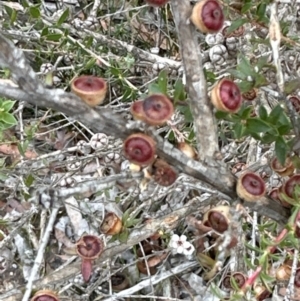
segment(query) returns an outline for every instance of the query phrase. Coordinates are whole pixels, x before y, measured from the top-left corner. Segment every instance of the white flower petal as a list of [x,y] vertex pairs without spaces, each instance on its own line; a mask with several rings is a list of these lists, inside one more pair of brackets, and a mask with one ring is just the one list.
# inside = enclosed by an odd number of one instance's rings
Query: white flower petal
[[186,235],[181,235],[179,239],[180,239],[181,242],[185,242],[187,239]]
[[193,253],[195,249],[193,245],[191,243],[188,248],[184,248],[183,254],[187,256],[188,256],[192,254],[193,254]]
[[178,246],[177,249],[177,253],[182,254],[184,252],[184,248],[182,246]]
[[188,249],[191,245],[191,243],[187,241],[185,241],[186,242],[183,242],[182,246],[184,247],[182,248]]
[[179,240],[179,236],[177,234],[173,234],[171,237],[171,241],[178,241]]
[[177,249],[178,246],[178,242],[176,241],[170,241],[169,246],[170,248]]

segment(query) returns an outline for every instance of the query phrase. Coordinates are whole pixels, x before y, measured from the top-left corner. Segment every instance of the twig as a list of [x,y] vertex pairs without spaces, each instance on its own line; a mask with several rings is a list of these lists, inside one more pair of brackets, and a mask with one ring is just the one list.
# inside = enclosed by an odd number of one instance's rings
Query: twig
[[96,33],[86,29],[84,29],[84,32],[98,41],[110,47],[119,49],[123,49],[127,51],[137,58],[141,60],[147,61],[153,63],[161,63],[168,66],[169,68],[177,70],[183,65],[180,61],[176,61],[168,58],[162,57],[158,55],[150,53],[135,46],[119,40],[111,38],[108,38],[107,36]]
[[20,228],[28,222],[37,211],[36,207],[34,205],[30,210],[30,211],[23,214],[20,221],[19,220],[15,226],[14,224],[14,228],[10,233],[10,234],[5,237],[0,243],[0,250],[10,242],[18,232]]
[[295,248],[294,250],[292,267],[291,272],[291,277],[290,277],[286,292],[286,294],[284,298],[284,301],[288,301],[291,300],[292,295],[294,295],[294,284],[296,272],[298,267],[297,268],[298,262],[298,256],[299,252],[298,249]]
[[45,250],[49,240],[51,232],[53,231],[53,226],[57,215],[59,210],[58,208],[53,208],[50,215],[47,227],[45,231],[44,235],[39,247],[37,254],[28,282],[26,286],[26,290],[22,299],[22,301],[28,301],[30,297],[32,291],[33,283],[38,277],[39,270],[43,259],[44,253]]
[[280,24],[279,23],[277,15],[277,3],[276,1],[270,5],[271,10],[271,14],[269,28],[269,33],[270,43],[272,48],[273,58],[274,65],[276,66],[277,74],[276,72],[277,83],[281,92],[283,93],[284,91],[284,81],[279,54],[279,50],[281,38]]
[[113,297],[110,297],[103,300],[104,301],[114,301],[116,297],[127,297],[141,290],[142,289],[151,285],[151,283],[154,285],[161,282],[162,281],[177,274],[181,273],[187,270],[195,267],[199,265],[199,263],[195,261],[191,261],[193,262],[186,262],[171,269],[171,270],[163,272],[160,274],[151,277],[145,280],[144,280],[133,286],[128,289],[122,291],[114,294]]

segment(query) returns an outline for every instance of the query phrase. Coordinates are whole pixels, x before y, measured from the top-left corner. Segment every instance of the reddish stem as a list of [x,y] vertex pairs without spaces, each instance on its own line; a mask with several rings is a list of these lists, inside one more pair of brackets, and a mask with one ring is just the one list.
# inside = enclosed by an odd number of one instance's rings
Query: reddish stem
[[82,259],[81,270],[82,275],[85,282],[88,282],[91,276],[92,272],[92,260],[86,259]]
[[[251,287],[259,276],[261,271],[262,271],[262,265],[259,265],[256,269],[253,274],[249,276],[245,283],[237,294],[244,295],[247,290]],[[285,237],[288,233],[288,231],[285,227],[280,233],[274,240],[274,245],[268,247],[262,257],[266,258],[269,254],[273,254],[277,247],[277,246]],[[299,208],[295,218],[292,222],[295,228],[296,222],[300,220],[300,211]]]
[[241,289],[242,292],[244,293],[252,286],[262,270],[262,266],[258,266],[255,272],[251,275],[249,277],[244,284]]

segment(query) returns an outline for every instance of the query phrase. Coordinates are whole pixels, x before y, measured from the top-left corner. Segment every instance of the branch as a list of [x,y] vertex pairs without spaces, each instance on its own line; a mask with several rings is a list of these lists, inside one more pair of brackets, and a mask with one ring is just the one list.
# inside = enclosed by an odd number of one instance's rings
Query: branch
[[200,160],[204,160],[208,158],[212,158],[219,149],[218,144],[217,127],[211,104],[208,102],[207,93],[206,80],[203,71],[201,55],[199,43],[197,41],[197,34],[194,26],[190,23],[189,19],[191,14],[191,6],[189,0],[173,0],[171,3],[172,10],[180,44],[181,51],[186,78],[186,86],[190,99],[190,108],[193,115],[195,131],[198,144],[199,156]]

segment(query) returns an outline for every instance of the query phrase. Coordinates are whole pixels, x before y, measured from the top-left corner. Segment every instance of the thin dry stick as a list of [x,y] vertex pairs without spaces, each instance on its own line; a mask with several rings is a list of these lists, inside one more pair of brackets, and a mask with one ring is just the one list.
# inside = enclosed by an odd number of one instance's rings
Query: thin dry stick
[[150,286],[151,284],[154,285],[161,282],[162,281],[177,274],[181,273],[187,270],[195,267],[199,265],[199,263],[195,261],[191,261],[190,263],[189,261],[175,267],[168,271],[165,271],[159,274],[142,281],[135,285],[127,289],[113,295],[114,296],[103,300],[104,301],[112,301],[117,300],[114,298],[121,297],[127,297],[137,292],[146,287]]
[[53,231],[53,227],[59,210],[58,208],[53,208],[49,219],[48,224],[46,229],[38,251],[35,260],[28,282],[26,286],[26,290],[22,299],[22,301],[28,301],[30,297],[32,290],[33,286],[33,282],[39,277],[39,272],[40,266],[43,260],[43,256],[50,237],[51,232]]
[[298,259],[299,251],[295,247],[293,256],[294,256],[292,265],[291,274],[287,288],[285,298],[284,296],[284,301],[289,301],[294,294],[294,284],[296,272],[298,267],[297,268],[298,263]]

